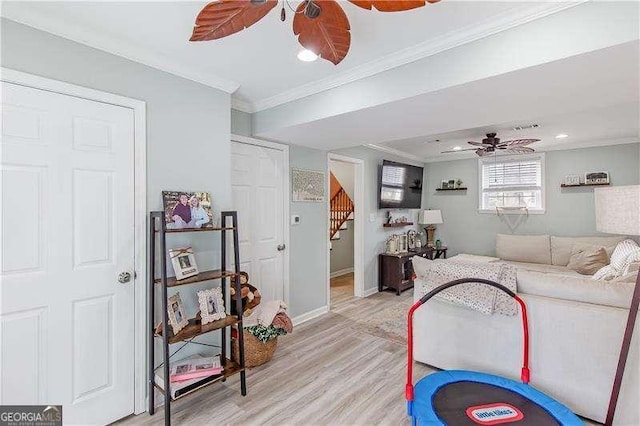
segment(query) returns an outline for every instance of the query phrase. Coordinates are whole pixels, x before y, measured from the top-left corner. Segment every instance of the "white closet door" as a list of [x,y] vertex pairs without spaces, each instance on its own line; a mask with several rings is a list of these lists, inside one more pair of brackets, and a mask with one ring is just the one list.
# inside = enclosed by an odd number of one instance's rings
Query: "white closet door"
[[287,173],[284,169],[284,151],[236,142],[232,142],[232,192],[234,209],[238,211],[239,225],[241,269],[250,274],[250,283],[260,290],[263,300],[284,300],[284,249],[284,222],[283,199],[284,184],[283,177]]
[[106,424],[132,413],[134,408],[134,282],[118,283],[120,272],[134,273],[134,116],[130,109],[2,82],[2,230],[2,246],[0,322],[0,404],[62,404],[65,424]]

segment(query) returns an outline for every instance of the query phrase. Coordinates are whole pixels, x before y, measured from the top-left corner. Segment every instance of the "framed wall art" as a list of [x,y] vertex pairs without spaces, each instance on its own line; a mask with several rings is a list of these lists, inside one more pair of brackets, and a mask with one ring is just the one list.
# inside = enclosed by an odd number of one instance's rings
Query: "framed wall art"
[[323,202],[325,195],[325,176],[324,172],[320,171],[292,169],[292,201],[297,202]]

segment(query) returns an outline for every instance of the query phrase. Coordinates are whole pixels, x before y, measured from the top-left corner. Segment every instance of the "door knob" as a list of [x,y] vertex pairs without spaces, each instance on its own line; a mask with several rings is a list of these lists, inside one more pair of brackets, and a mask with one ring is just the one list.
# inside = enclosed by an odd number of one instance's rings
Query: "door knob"
[[131,273],[129,272],[121,272],[118,276],[118,282],[121,283],[126,283],[130,281],[131,279]]
[[284,249],[286,248],[285,244],[281,244],[277,246],[277,250],[280,251],[286,250]]

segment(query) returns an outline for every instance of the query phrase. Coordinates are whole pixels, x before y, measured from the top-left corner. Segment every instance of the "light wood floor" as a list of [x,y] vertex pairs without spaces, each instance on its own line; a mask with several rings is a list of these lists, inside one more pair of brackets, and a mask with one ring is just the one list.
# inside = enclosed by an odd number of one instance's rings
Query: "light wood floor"
[[[378,424],[398,425],[410,424],[405,413],[404,389],[406,358],[405,346],[360,330],[357,322],[350,321],[341,312],[365,316],[403,298],[411,298],[411,290],[398,297],[391,293],[380,293],[364,299],[358,299],[344,294],[348,284],[332,287],[332,309],[330,313],[296,327],[291,335],[280,337],[274,358],[268,363],[247,372],[248,396],[240,396],[238,375],[222,384],[214,385],[172,404],[172,420],[175,425],[334,425]],[[154,416],[143,414],[125,419],[120,423],[126,425],[150,425],[163,423],[163,411],[160,407]],[[415,377],[421,377],[432,370],[424,366],[417,366]]]
[[[280,337],[274,358],[268,363],[247,372],[248,396],[240,396],[238,375],[224,383],[211,386],[172,404],[172,423],[177,425],[410,425],[405,410],[404,389],[406,369],[406,345],[373,334],[359,322],[387,307],[412,298],[412,290],[407,290],[398,296],[390,292],[378,293],[363,299],[353,297],[353,280],[349,285],[349,275],[331,281],[331,311],[323,316],[296,327],[291,335]],[[163,423],[163,411],[160,407],[154,416],[143,414],[122,419],[121,425],[159,425]],[[414,377],[419,378],[433,371],[424,365],[415,364]]]

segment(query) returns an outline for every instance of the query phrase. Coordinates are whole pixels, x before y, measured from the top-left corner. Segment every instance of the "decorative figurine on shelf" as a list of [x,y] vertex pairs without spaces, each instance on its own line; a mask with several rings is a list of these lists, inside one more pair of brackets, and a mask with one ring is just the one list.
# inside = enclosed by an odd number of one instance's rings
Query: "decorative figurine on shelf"
[[386,253],[389,254],[396,254],[399,252],[398,247],[398,237],[396,234],[392,234],[386,241]]
[[408,249],[409,251],[414,250],[415,250],[416,247],[417,233],[415,230],[409,230],[407,233],[407,237]]
[[456,184],[456,188],[461,188],[463,183],[464,182],[460,179],[457,179],[455,183]]

